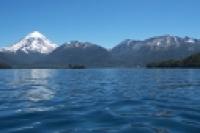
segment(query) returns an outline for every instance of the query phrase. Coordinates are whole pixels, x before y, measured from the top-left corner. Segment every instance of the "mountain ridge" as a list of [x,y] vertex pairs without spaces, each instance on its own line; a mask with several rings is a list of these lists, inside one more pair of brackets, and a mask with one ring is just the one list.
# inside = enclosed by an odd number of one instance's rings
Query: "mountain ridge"
[[0,62],[4,62],[11,65],[30,65],[34,64],[43,65],[54,64],[58,65],[75,64],[81,64],[85,65],[89,67],[127,67],[144,66],[149,63],[156,61],[159,61],[171,59],[181,59],[190,55],[200,52],[200,40],[195,38],[187,37],[182,37],[167,35],[151,37],[143,40],[139,40],[127,39],[118,44],[112,48],[108,49],[96,44],[89,42],[72,41],[67,43],[63,43],[62,45],[58,45],[53,43],[49,40],[43,34],[38,31],[35,31],[30,33],[18,42],[10,47],[1,48],[0,53]]
[[57,45],[48,40],[44,35],[37,31],[34,31],[30,33],[23,38],[18,42],[9,47],[5,47],[0,50],[3,51],[12,52],[16,53],[17,51],[21,51],[26,53],[33,52],[47,54],[53,51],[57,46]]

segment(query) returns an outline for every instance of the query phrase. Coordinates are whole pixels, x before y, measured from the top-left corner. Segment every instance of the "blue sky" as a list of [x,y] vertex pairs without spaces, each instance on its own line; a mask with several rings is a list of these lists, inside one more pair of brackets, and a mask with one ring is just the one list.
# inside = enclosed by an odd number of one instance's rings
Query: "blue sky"
[[6,46],[16,42],[28,33],[36,30],[41,32],[45,35],[52,41],[59,44],[72,40],[89,41],[109,48],[128,38],[135,39],[144,39],[153,36],[168,34],[182,36],[186,35],[191,37],[200,38],[200,0],[0,0],[0,46]]

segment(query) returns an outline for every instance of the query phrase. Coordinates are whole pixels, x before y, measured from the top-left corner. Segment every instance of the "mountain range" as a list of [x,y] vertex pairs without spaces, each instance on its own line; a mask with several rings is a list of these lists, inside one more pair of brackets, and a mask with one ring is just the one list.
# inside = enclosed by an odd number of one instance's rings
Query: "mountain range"
[[79,64],[83,65],[87,67],[129,67],[144,66],[149,63],[163,61],[171,59],[182,59],[192,54],[199,53],[200,51],[200,40],[188,37],[182,37],[167,35],[154,37],[144,40],[139,40],[127,39],[123,41],[111,49],[107,49],[99,45],[88,42],[73,41],[59,45],[54,44],[38,31],[34,31],[23,38],[18,42],[14,44],[9,47],[5,47],[0,49],[0,64],[7,64],[14,67],[46,67],[65,66],[71,64]]

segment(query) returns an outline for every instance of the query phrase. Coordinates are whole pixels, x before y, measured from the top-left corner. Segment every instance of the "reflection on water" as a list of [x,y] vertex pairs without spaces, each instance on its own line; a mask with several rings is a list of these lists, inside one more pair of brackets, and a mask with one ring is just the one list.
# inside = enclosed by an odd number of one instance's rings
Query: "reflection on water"
[[44,69],[32,69],[27,71],[30,72],[30,78],[35,79],[48,79],[50,76],[51,78],[54,73],[54,70]]
[[47,88],[44,87],[46,86],[41,85],[43,86],[32,86],[32,89],[28,90],[26,96],[29,100],[36,102],[43,100],[49,100],[53,98],[54,97],[54,93],[51,89]]
[[1,83],[6,87],[1,87],[1,91],[4,90],[2,93],[4,94],[0,97],[1,99],[5,98],[6,100],[6,105],[3,101],[2,103],[4,104],[4,108],[9,108],[9,106],[13,106],[14,105],[11,104],[16,103],[17,106],[14,106],[15,108],[15,112],[29,112],[42,111],[46,111],[54,108],[52,107],[44,106],[40,104],[34,103],[37,102],[48,101],[53,99],[56,93],[56,89],[53,81],[52,80],[55,71],[53,70],[42,69],[42,70],[37,69],[25,70],[15,70],[6,71],[1,71],[1,73],[5,75],[6,79],[5,77],[4,83]]
[[140,69],[95,69],[73,70],[44,70],[35,69],[31,70],[0,70],[0,132],[48,132],[91,133],[133,133],[166,133],[170,132],[183,133],[199,133],[200,129],[200,77],[200,70],[196,70],[172,69],[168,70]]
[[50,84],[47,82],[49,82],[48,79],[53,76],[53,71],[51,70],[43,69],[45,70],[33,69],[30,71],[30,77],[28,81],[30,81],[30,82],[29,86],[30,84],[31,89],[27,90],[27,92],[26,97],[30,100],[36,102],[43,100],[49,100],[53,98],[54,97],[54,93],[55,93],[53,89],[51,87],[50,89]]

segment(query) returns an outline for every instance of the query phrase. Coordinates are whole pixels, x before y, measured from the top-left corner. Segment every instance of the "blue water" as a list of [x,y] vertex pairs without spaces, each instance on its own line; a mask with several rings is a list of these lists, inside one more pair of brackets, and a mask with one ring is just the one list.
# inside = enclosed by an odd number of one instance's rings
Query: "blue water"
[[74,70],[38,70],[40,69],[26,70],[0,70],[0,133],[50,133],[200,133],[200,70],[168,69],[170,70],[142,69],[96,69]]

